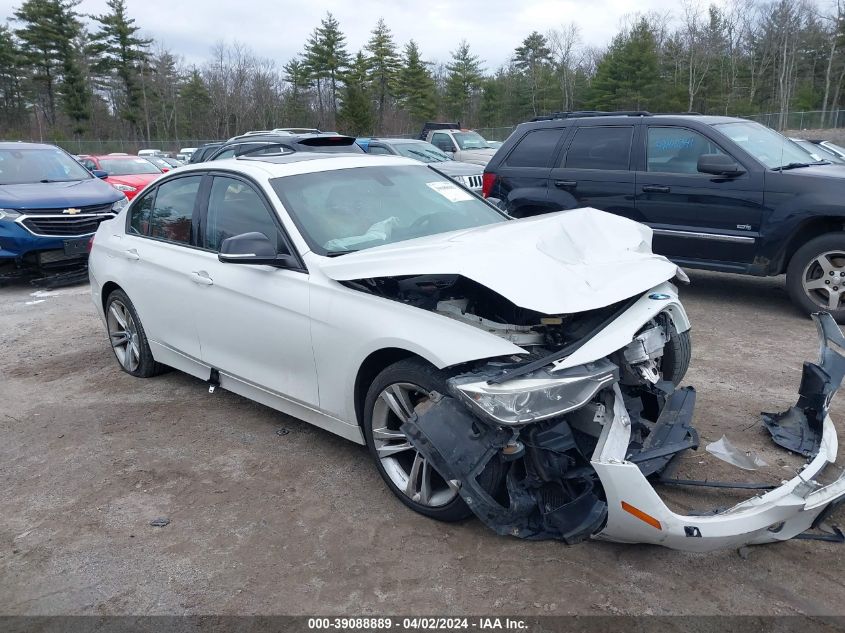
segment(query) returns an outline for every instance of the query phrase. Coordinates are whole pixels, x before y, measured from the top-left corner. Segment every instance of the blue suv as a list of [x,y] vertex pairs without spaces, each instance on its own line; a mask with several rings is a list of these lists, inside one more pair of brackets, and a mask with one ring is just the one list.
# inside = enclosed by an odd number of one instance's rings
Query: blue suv
[[87,243],[101,222],[114,217],[127,203],[126,196],[101,180],[106,174],[95,174],[89,171],[67,152],[53,145],[15,142],[0,142],[0,269],[11,263],[15,268],[35,266],[39,269],[84,261],[87,256]]

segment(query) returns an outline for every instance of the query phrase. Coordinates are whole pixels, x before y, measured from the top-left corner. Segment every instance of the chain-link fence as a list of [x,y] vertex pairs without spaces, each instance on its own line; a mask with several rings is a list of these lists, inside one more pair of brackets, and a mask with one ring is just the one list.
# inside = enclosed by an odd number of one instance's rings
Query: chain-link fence
[[780,112],[766,113],[754,115],[748,115],[743,117],[756,121],[774,129],[805,130],[840,128],[845,128],[845,109],[824,111],[819,110],[809,111],[793,111],[786,113],[782,120]]

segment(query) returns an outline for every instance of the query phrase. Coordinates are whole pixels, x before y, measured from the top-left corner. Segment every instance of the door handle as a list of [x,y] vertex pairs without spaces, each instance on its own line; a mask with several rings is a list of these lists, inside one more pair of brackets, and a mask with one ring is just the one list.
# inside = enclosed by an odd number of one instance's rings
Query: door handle
[[648,193],[670,193],[670,186],[665,186],[647,185],[642,187],[642,191]]
[[140,260],[140,256],[137,251],[138,250],[134,249],[129,249],[124,252],[125,257],[130,260],[135,261]]
[[565,180],[555,180],[554,183],[555,187],[562,188],[573,188],[577,187],[577,181]]
[[213,285],[213,281],[210,277],[206,271],[193,271],[190,273],[192,281],[198,284],[203,285]]

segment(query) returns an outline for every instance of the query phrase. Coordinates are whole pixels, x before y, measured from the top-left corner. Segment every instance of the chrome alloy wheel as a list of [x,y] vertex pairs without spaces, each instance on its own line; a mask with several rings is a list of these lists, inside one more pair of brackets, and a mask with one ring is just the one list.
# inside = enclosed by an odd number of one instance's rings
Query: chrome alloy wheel
[[107,328],[111,344],[118,361],[126,371],[133,372],[137,370],[140,363],[140,352],[137,327],[128,308],[119,300],[113,300],[109,306],[107,317]]
[[837,310],[843,307],[843,294],[845,294],[845,252],[837,251],[831,251],[820,254],[810,261],[803,271],[801,279],[803,288],[808,298],[823,309],[830,310]]
[[416,503],[430,507],[445,506],[458,495],[458,486],[456,482],[448,482],[441,477],[421,454],[416,451],[399,427],[413,415],[415,407],[429,398],[429,393],[417,385],[403,382],[389,385],[380,393],[374,404],[371,418],[373,442],[382,467],[392,482],[403,494]]

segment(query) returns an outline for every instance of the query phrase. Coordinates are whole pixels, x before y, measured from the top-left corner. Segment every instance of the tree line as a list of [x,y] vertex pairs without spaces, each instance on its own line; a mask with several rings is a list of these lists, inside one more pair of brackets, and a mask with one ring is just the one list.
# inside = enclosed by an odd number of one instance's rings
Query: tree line
[[576,23],[566,23],[545,32],[529,32],[503,65],[489,69],[466,40],[455,42],[449,60],[428,60],[417,41],[398,42],[385,21],[379,18],[362,50],[350,51],[341,23],[328,12],[308,36],[300,53],[288,60],[262,59],[243,44],[220,42],[211,47],[207,61],[188,66],[175,51],[141,35],[141,26],[129,15],[125,0],[109,0],[103,15],[82,15],[77,0],[24,0],[0,31],[0,137],[7,139],[121,139],[140,143],[162,140],[225,138],[253,129],[294,126],[318,127],[358,135],[411,133],[425,120],[448,119],[473,127],[508,126],[549,112],[586,109],[713,113],[737,116],[776,111],[782,128],[789,110],[822,110],[824,123],[842,106],[845,71],[845,0],[824,8],[808,0],[733,0],[721,7],[692,0],[683,0],[675,12],[628,15],[606,47],[585,46]]

